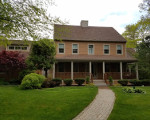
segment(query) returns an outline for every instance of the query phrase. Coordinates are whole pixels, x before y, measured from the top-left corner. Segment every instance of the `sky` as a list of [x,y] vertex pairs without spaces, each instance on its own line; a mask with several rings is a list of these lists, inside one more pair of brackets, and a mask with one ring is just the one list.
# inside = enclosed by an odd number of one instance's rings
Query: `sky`
[[121,34],[124,32],[125,28],[126,25],[135,23],[140,19],[141,13],[138,11],[140,10],[138,6],[144,0],[55,0],[55,6],[50,6],[48,10],[51,16],[55,16],[60,17],[61,20],[65,20],[69,22],[69,25],[80,25],[81,20],[88,20],[89,26],[98,26],[109,27],[113,27]]

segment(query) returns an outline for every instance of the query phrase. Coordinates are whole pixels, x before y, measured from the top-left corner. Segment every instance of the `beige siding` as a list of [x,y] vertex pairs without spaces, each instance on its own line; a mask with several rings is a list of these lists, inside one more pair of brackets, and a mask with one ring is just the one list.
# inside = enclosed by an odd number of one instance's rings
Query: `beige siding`
[[[55,42],[57,45],[57,50],[56,48],[57,52],[56,56],[61,56],[68,55],[72,54],[72,45],[73,43],[77,43],[79,46],[79,54],[82,55],[88,55],[88,46],[89,44],[93,44],[94,46],[94,55],[104,55],[103,48],[104,45],[110,45],[110,54],[108,55],[119,56],[124,56],[125,58],[125,43],[113,43],[105,42],[107,43],[97,42],[80,42],[66,41],[58,42],[60,41],[55,41]],[[58,51],[58,44],[60,43],[64,43],[65,45],[65,53],[63,54],[59,54]],[[117,45],[122,45],[123,47],[123,54],[121,55],[117,55],[116,48]]]

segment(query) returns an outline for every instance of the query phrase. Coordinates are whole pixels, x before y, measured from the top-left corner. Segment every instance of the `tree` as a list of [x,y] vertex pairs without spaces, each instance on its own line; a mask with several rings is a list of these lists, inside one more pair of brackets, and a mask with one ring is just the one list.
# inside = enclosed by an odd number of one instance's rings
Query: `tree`
[[52,68],[52,66],[55,61],[54,57],[56,53],[55,48],[55,44],[53,40],[46,39],[42,39],[38,41],[33,41],[31,48],[31,52],[29,56],[26,61],[27,64],[30,69],[44,69],[45,73],[45,77],[47,77],[47,70],[51,68]]
[[136,56],[138,60],[139,67],[140,73],[140,77],[143,78],[150,78],[150,36],[148,36],[143,40],[142,41],[137,47],[137,52]]
[[53,5],[52,2],[53,1],[48,0],[42,1],[44,0],[0,0],[0,40],[7,41],[8,38],[17,38],[27,40],[31,39],[36,40],[38,40],[44,37],[45,38],[49,38],[50,34],[52,31],[52,27],[54,23],[64,23],[57,17],[53,17],[48,14],[47,10],[49,6]]
[[[25,59],[24,55],[18,52],[14,51],[3,51],[1,52],[0,53],[0,71],[3,72],[4,72],[11,75],[15,74],[15,72],[23,69],[26,67],[25,60]],[[7,77],[13,77],[8,75],[7,75]]]

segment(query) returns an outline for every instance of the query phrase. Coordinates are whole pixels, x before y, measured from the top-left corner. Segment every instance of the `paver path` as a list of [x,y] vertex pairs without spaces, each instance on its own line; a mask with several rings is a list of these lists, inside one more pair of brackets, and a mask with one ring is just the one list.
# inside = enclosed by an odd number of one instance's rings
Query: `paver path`
[[98,93],[96,97],[91,104],[84,109],[78,116],[73,119],[74,120],[107,120],[107,119],[113,108],[113,107],[115,100],[115,95],[112,90],[107,88],[107,87],[103,88],[99,88]]

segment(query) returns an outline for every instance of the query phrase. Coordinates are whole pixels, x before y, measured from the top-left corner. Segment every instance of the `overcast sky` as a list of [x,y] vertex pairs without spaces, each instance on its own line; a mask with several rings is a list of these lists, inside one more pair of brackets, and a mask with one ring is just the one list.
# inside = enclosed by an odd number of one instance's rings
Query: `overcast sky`
[[122,33],[124,31],[124,27],[129,24],[134,23],[140,18],[139,5],[142,1],[143,0],[55,0],[55,2],[56,6],[51,6],[49,10],[51,15],[54,16],[59,16],[62,20],[66,20],[69,21],[69,25],[80,25],[80,21],[83,20],[88,20],[89,22],[89,26],[108,26],[113,27],[120,33]]

